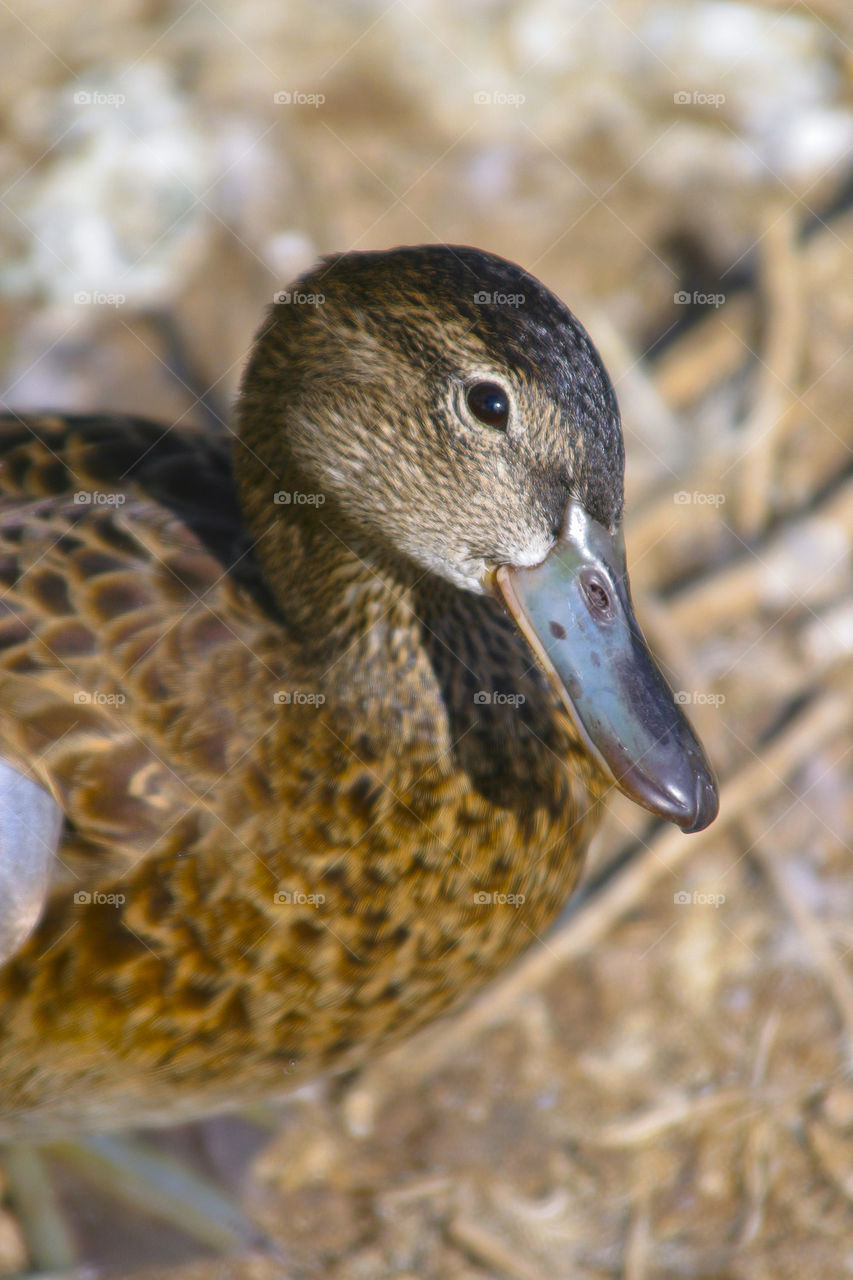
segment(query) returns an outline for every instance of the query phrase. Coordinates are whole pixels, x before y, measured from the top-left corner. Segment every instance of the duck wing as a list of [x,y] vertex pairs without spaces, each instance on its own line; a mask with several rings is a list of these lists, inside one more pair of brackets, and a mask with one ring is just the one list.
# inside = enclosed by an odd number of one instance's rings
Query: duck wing
[[[0,416],[0,901],[7,903],[6,951],[15,950],[44,897],[59,891],[91,892],[146,856],[190,849],[209,813],[211,793],[264,729],[252,708],[273,716],[272,701],[258,690],[281,676],[266,661],[282,649],[281,634],[235,500],[228,435],[117,416],[73,417]],[[4,946],[0,908],[0,954]]]

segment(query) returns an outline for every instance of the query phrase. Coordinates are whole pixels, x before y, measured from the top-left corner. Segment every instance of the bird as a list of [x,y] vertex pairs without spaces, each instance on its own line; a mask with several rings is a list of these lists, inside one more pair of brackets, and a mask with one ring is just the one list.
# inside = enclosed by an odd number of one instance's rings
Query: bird
[[245,365],[232,425],[217,431],[123,414],[4,413],[0,441],[0,1141],[21,1143],[184,1122],[285,1093],[313,1078],[355,1068],[473,995],[549,926],[566,903],[613,788],[688,832],[708,826],[719,804],[713,769],[644,640],[631,603],[623,531],[624,444],[613,386],[587,332],[560,298],[524,269],[480,248],[432,244],[325,256],[268,306]]

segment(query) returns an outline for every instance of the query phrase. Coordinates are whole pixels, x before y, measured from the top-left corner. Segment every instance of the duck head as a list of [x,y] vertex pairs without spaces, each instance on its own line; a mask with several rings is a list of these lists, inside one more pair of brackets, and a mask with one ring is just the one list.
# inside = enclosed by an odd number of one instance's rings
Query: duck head
[[309,534],[320,522],[368,568],[393,565],[404,580],[433,573],[464,591],[495,596],[508,611],[575,722],[577,733],[606,776],[637,803],[691,832],[704,828],[717,816],[716,780],[701,746],[648,649],[632,607],[622,531],[624,448],[615,393],[591,340],[567,307],[531,275],[501,258],[467,247],[431,245],[332,256],[294,284],[270,310],[248,363],[241,393],[238,468],[254,477],[241,490],[289,486],[288,516]]

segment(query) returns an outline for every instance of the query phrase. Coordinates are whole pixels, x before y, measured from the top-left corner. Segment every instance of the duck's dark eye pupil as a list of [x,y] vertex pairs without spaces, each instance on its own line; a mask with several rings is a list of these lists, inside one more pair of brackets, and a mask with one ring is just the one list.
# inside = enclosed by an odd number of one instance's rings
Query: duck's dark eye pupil
[[473,415],[480,421],[493,428],[502,430],[506,428],[509,416],[509,401],[507,393],[498,384],[489,382],[479,382],[470,387],[467,393],[467,404]]

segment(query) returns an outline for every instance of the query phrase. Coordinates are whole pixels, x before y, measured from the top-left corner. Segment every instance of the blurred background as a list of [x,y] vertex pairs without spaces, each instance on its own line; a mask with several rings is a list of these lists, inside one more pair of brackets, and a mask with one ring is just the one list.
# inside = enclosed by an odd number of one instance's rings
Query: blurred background
[[[853,759],[850,748],[853,671],[853,10],[839,0],[787,4],[646,0],[354,0],[201,0],[11,1],[0,3],[0,385],[11,408],[122,409],[215,428],[226,420],[253,332],[273,294],[323,252],[427,241],[468,242],[513,258],[556,290],[592,332],[615,381],[627,430],[627,548],[640,620],[720,770],[722,816],[706,834],[686,838],[617,800],[597,841],[581,891],[552,935],[474,1006],[363,1071],[244,1121],[219,1121],[159,1139],[219,1180],[287,1258],[204,1258],[198,1243],[123,1210],[56,1160],[55,1181],[84,1254],[105,1275],[366,1280],[799,1279],[853,1275]],[[28,1266],[18,1221],[10,1205],[0,1213],[0,1275]]]

